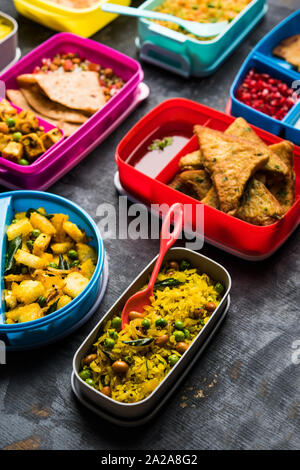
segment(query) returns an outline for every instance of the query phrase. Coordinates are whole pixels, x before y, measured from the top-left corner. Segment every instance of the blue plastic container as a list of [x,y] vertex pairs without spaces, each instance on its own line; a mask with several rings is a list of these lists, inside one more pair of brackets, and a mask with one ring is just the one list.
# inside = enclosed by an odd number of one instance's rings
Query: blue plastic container
[[[53,194],[35,191],[14,191],[0,194],[0,268],[2,276],[1,281],[0,339],[4,341],[8,350],[20,350],[33,348],[54,341],[56,337],[60,337],[73,329],[75,324],[79,322],[93,306],[97,298],[105,256],[105,252],[102,238],[96,225],[88,214],[78,206],[69,200]],[[40,319],[29,322],[11,325],[5,323],[4,284],[3,277],[7,244],[6,230],[12,219],[15,212],[25,211],[29,208],[38,208],[43,207],[49,213],[64,213],[69,215],[69,220],[80,226],[92,240],[90,244],[96,249],[98,258],[94,274],[86,288],[69,304],[55,312]]]
[[[183,34],[165,27],[143,18],[138,19],[138,32],[137,45],[140,49],[140,55],[141,59],[158,66],[185,77],[194,76],[203,77],[212,74],[225,60],[242,41],[246,36],[262,18],[265,14],[267,10],[266,0],[253,0],[229,25],[227,29],[212,40],[208,41],[201,41],[189,37]],[[163,2],[163,0],[148,0],[138,7],[142,9],[152,10]]]
[[278,25],[265,36],[250,53],[243,64],[231,88],[230,92],[232,103],[231,114],[237,117],[240,116],[245,118],[248,122],[264,129],[274,134],[290,140],[300,146],[300,130],[295,128],[294,125],[300,118],[300,100],[292,107],[282,120],[275,119],[239,101],[236,97],[236,92],[241,83],[251,68],[255,67],[258,72],[269,73],[272,77],[280,79],[289,86],[299,91],[300,97],[300,73],[290,64],[272,54],[273,49],[284,39],[296,34],[300,34],[300,9]]

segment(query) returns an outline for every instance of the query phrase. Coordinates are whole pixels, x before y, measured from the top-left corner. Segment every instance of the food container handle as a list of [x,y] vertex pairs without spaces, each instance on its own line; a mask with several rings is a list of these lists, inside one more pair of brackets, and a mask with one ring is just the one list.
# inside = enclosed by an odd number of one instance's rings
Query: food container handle
[[[161,243],[159,255],[150,278],[148,286],[148,289],[152,291],[159,272],[162,263],[165,256],[167,252],[174,244],[180,235],[183,225],[183,221],[184,209],[182,203],[176,203],[171,206],[163,222],[161,232]],[[170,226],[173,220],[173,230],[174,231],[170,232]]]
[[[191,67],[189,59],[185,56],[178,54],[163,48],[154,44],[150,41],[145,41],[141,47],[140,54],[140,58],[151,64],[156,65],[165,69],[169,71],[180,75],[186,78],[190,76],[191,71]],[[178,66],[175,65],[177,62]]]

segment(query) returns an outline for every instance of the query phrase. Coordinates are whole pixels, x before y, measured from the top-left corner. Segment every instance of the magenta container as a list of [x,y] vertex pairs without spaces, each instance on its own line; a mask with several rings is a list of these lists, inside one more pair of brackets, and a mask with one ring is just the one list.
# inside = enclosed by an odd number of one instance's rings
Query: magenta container
[[8,167],[2,163],[4,159],[0,159],[0,183],[12,189],[45,189],[56,180],[55,175],[62,174],[65,167],[72,168],[90,152],[103,140],[102,136],[105,132],[127,109],[134,101],[138,86],[143,79],[143,72],[138,62],[123,54],[100,43],[69,33],[59,33],[42,44],[27,55],[0,76],[0,80],[5,81],[6,88],[18,89],[16,78],[19,74],[32,73],[35,67],[40,65],[43,58],[53,58],[57,53],[76,52],[90,61],[101,64],[101,66],[110,68],[126,82],[122,89],[106,103],[106,105],[96,113],[71,136],[52,147],[47,153],[37,159],[34,163],[27,167],[16,165]]

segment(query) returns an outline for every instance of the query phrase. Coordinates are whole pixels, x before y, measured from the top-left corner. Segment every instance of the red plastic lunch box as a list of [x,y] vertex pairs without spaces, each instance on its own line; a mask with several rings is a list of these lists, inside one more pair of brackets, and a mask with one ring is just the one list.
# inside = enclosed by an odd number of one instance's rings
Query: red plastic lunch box
[[[151,204],[166,204],[170,205],[176,202],[192,205],[190,220],[185,220],[186,224],[197,230],[195,226],[196,207],[202,203],[169,187],[168,183],[172,180],[178,171],[178,161],[182,156],[199,148],[197,137],[193,135],[193,126],[197,124],[204,125],[216,130],[225,131],[235,118],[195,102],[179,98],[165,101],[154,109],[137,123],[122,140],[117,148],[116,155],[116,162],[118,166],[120,182],[127,193],[145,204],[150,208]],[[241,220],[208,206],[204,205],[204,236],[206,241],[237,256],[250,260],[258,260],[266,258],[276,251],[294,231],[300,222],[300,147],[295,146],[294,153],[295,157],[296,187],[296,199],[294,204],[282,219],[269,226],[256,226]],[[136,149],[142,146],[146,148],[153,139],[165,137],[173,130],[182,128],[191,136],[187,144],[172,159],[154,179],[139,171],[133,166],[128,161]],[[269,145],[280,142],[282,139],[256,127],[252,126],[256,133]]]
[[41,64],[42,58],[53,58],[57,53],[72,52],[78,53],[92,62],[98,63],[105,67],[109,67],[126,82],[123,88],[104,105],[101,109],[88,119],[77,131],[54,148],[49,150],[47,154],[40,157],[30,166],[24,167],[17,165],[13,168],[8,168],[4,164],[4,159],[0,158],[0,183],[12,189],[46,189],[64,174],[77,164],[101,142],[115,127],[120,121],[121,116],[125,117],[132,108],[132,104],[136,99],[140,83],[143,79],[143,72],[138,62],[123,54],[100,43],[68,33],[61,33],[55,35],[32,51],[1,75],[0,79],[5,83],[6,88],[18,89],[17,76],[21,74],[32,73],[35,67]]

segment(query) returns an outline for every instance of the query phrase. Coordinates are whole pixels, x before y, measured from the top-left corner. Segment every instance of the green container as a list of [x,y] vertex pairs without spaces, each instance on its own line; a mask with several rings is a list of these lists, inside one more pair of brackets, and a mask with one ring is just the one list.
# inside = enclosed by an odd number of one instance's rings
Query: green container
[[[143,60],[178,74],[185,77],[194,76],[202,77],[210,75],[218,68],[262,18],[265,14],[267,10],[266,0],[254,0],[229,24],[227,29],[212,40],[206,41],[201,41],[189,37],[181,33],[175,31],[143,18],[138,19],[138,37],[136,41],[137,46],[140,50],[140,58]],[[143,9],[152,10],[163,2],[163,0],[148,0],[141,5],[138,9]]]

